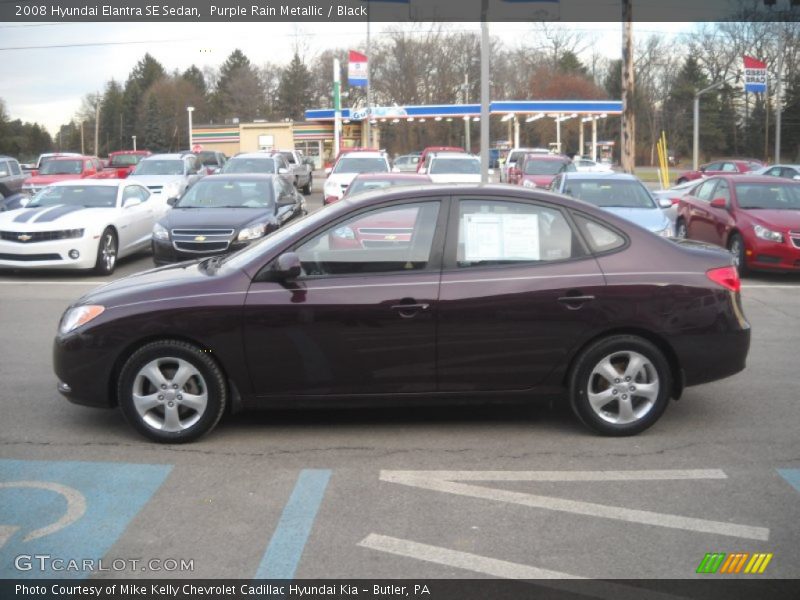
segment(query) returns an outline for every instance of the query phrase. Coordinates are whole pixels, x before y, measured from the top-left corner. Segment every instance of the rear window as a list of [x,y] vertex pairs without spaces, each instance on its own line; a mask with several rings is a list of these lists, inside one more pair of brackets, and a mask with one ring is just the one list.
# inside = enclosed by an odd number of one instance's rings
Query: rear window
[[244,174],[249,173],[254,174],[265,173],[269,174],[276,173],[276,167],[274,159],[270,158],[231,158],[220,171],[225,174],[233,173]]
[[382,158],[350,157],[342,157],[336,164],[333,171],[335,173],[357,173],[380,172],[388,172],[389,170],[387,161]]
[[530,159],[524,163],[523,170],[524,174],[531,175],[555,175],[559,173],[566,163],[559,160],[548,160]]
[[430,174],[480,174],[480,161],[476,159],[437,158],[433,158],[430,169]]

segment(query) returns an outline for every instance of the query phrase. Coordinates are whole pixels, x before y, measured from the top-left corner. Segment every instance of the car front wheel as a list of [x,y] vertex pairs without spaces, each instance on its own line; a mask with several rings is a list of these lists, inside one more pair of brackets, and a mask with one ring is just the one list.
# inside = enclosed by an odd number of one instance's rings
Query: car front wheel
[[124,415],[131,425],[144,436],[161,443],[180,443],[192,441],[212,430],[221,419],[227,400],[227,390],[225,376],[207,351],[182,341],[166,340],[147,344],[132,354],[122,368],[118,382],[118,399]]
[[305,195],[310,195],[311,193],[311,188],[313,179],[310,175],[308,181],[306,184],[302,189],[302,194]]
[[98,247],[94,270],[97,275],[109,275],[113,273],[116,265],[118,249],[117,238],[115,232],[110,228],[106,228],[101,236]]
[[747,267],[745,255],[745,246],[742,237],[738,233],[734,233],[730,238],[728,245],[728,249],[733,257],[734,264],[737,268],[740,275],[743,275],[747,273]]
[[576,415],[586,426],[603,435],[616,436],[634,435],[643,431],[655,423],[666,409],[672,386],[672,379],[669,366],[662,352],[648,340],[633,335],[616,335],[595,342],[583,351],[575,363],[570,375],[569,390],[572,409]]
[[676,237],[680,239],[688,239],[688,230],[685,221],[681,218],[676,225]]

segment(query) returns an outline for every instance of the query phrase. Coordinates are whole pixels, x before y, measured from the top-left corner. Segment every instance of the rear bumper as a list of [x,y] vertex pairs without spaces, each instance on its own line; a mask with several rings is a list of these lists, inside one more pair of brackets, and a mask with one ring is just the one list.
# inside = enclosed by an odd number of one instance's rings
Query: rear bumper
[[685,377],[685,386],[691,386],[711,382],[731,376],[745,369],[750,345],[751,331],[748,326],[741,329],[716,333],[706,332],[701,334],[680,336],[670,340],[677,355]]

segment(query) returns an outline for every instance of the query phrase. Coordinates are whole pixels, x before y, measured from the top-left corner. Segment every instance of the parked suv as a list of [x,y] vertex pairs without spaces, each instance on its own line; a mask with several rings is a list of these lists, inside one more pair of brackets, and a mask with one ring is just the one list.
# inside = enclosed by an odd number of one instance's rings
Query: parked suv
[[237,154],[228,160],[220,172],[222,174],[272,174],[281,175],[286,182],[294,185],[295,177],[284,155],[280,152],[245,152]]
[[[4,210],[8,208],[6,204],[11,201],[13,197],[19,196],[22,189],[22,185],[27,176],[23,172],[17,160],[11,157],[0,155],[0,210]],[[13,208],[19,208],[16,204]]]
[[146,186],[165,211],[168,199],[180,197],[185,191],[205,174],[205,170],[195,155],[190,153],[173,153],[171,154],[155,154],[145,158],[140,161],[130,176]]
[[340,154],[332,168],[328,170],[329,174],[323,188],[323,204],[327,205],[340,200],[354,178],[361,173],[387,173],[392,171],[386,152],[379,150],[355,150]]

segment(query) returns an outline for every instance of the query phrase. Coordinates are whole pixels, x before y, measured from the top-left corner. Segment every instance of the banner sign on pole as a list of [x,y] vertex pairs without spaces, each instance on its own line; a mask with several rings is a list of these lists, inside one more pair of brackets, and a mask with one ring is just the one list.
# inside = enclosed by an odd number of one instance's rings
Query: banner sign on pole
[[746,92],[766,92],[767,88],[767,74],[766,63],[748,56],[744,56],[744,84]]
[[367,70],[367,55],[351,50],[349,52],[348,75],[348,82],[350,86],[363,87],[367,86],[368,81]]

